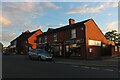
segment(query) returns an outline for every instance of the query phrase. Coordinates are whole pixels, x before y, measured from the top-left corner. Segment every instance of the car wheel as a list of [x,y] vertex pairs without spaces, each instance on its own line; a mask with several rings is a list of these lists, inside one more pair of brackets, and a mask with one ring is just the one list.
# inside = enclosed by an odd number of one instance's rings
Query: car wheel
[[39,56],[38,59],[40,62],[42,60],[41,56]]

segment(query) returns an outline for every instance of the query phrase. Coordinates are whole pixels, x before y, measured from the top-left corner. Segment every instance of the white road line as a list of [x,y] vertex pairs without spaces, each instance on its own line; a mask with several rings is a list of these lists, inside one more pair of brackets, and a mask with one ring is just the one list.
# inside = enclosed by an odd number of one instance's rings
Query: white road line
[[106,69],[104,70],[111,71],[115,71],[111,69]]
[[99,68],[91,67],[91,69],[100,70]]
[[120,72],[120,71],[119,70],[119,72]]
[[83,68],[89,69],[91,67],[84,66],[80,66]]

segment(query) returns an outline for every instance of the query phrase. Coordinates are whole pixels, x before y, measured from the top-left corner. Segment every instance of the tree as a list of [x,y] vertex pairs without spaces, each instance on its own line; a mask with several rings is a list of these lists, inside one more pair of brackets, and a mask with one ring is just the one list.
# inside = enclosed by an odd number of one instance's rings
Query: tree
[[115,30],[111,30],[113,31],[106,32],[105,35],[106,39],[110,41],[114,41],[116,43],[120,42],[120,34],[116,32],[118,31]]

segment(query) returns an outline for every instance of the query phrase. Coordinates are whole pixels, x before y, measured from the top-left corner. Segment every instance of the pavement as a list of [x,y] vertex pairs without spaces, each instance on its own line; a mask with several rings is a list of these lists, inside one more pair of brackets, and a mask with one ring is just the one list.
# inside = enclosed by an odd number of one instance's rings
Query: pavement
[[67,64],[80,65],[93,66],[109,66],[120,67],[119,63],[120,65],[120,57],[115,57],[113,58],[101,60],[86,60],[72,59],[59,58],[55,58],[55,63]]

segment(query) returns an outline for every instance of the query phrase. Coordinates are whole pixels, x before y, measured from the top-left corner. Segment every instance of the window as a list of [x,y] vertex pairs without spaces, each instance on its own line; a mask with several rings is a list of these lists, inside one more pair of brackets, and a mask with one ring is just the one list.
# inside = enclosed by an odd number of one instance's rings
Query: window
[[37,42],[41,43],[41,37],[39,37],[39,41]]
[[54,41],[57,41],[57,34],[55,33],[53,37],[54,37]]
[[47,36],[45,36],[45,43],[47,43]]
[[84,39],[80,39],[80,43],[84,43]]
[[81,30],[85,29],[83,28],[82,26]]
[[115,46],[115,51],[117,51],[117,46]]
[[104,44],[102,44],[102,47],[106,47],[106,45]]
[[93,49],[91,48],[89,48],[89,52],[91,53]]
[[72,29],[71,32],[71,38],[76,38],[76,29]]

